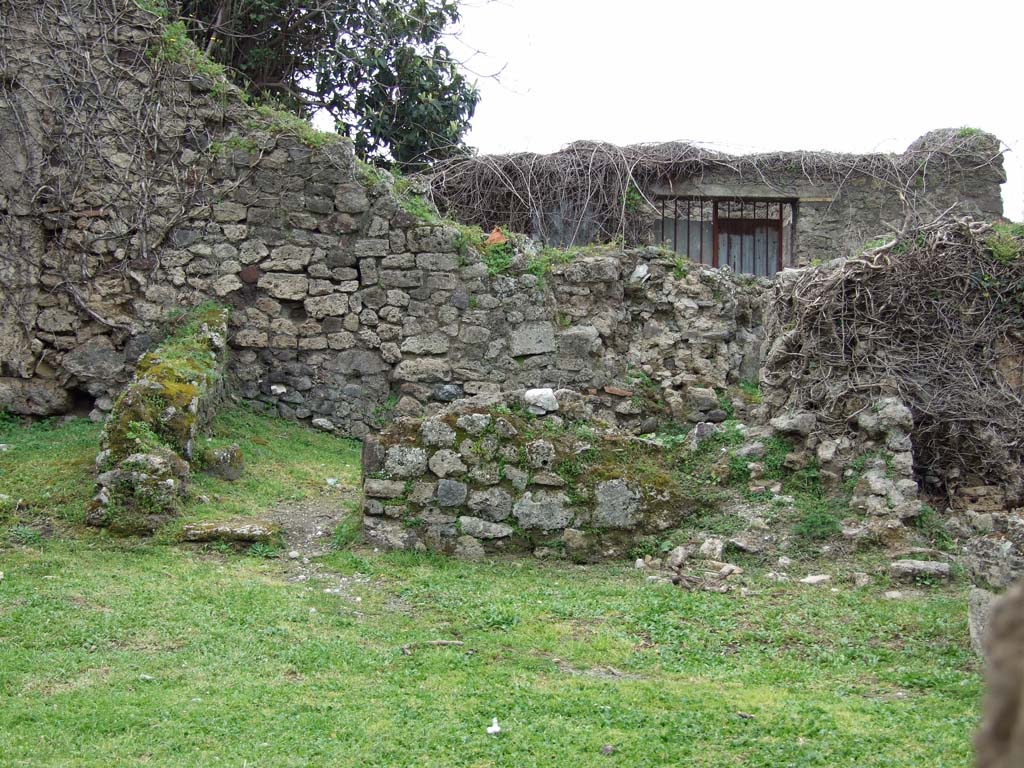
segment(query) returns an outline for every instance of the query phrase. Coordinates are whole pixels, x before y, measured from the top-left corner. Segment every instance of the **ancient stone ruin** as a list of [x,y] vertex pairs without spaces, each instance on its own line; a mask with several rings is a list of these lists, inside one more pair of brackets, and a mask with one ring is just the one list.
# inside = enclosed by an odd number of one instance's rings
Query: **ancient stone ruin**
[[[673,427],[698,444],[729,421],[748,425],[727,453],[751,493],[774,494],[772,472],[813,470],[830,489],[850,484],[851,514],[843,529],[849,540],[896,540],[925,507],[924,495],[954,510],[978,577],[1002,584],[1021,571],[1020,483],[984,470],[1017,461],[1016,422],[1006,418],[1020,398],[1020,340],[1012,321],[1017,242],[984,221],[1000,216],[1001,150],[998,139],[972,128],[932,131],[898,156],[791,152],[738,158],[679,144],[625,148],[576,144],[551,157],[472,158],[441,166],[426,180],[401,178],[358,162],[349,143],[265,107],[250,107],[232,85],[167,44],[160,18],[121,0],[16,3],[0,33],[0,408],[33,417],[73,412],[111,419],[107,440],[118,449],[117,426],[137,387],[153,385],[152,350],[168,338],[181,311],[211,302],[228,310],[223,350],[224,388],[229,395],[326,430],[366,439],[366,534],[381,545],[482,553],[518,551],[589,558],[627,553],[629,539],[667,529],[707,499],[614,463],[625,454],[642,464],[661,450],[645,436]],[[978,298],[968,317],[1004,318],[892,363],[905,340],[871,330],[900,327],[900,314],[876,321],[856,300],[885,285],[913,285],[928,257],[972,265],[968,282],[948,282],[916,317],[935,318],[953,294]],[[951,350],[976,366],[987,401],[961,420],[933,418],[944,383],[906,374],[945,361]],[[125,472],[184,482],[184,467],[143,468],[124,450],[102,466],[100,501]],[[158,432],[204,397],[198,391],[140,419]],[[841,309],[856,335],[830,336],[831,308]],[[513,168],[532,170],[522,188],[497,182]],[[766,440],[786,441],[777,466],[766,467]],[[891,295],[884,308],[910,307],[906,297]],[[760,389],[761,403],[740,397],[743,387]],[[748,541],[767,536],[752,521]],[[950,447],[968,458],[951,463]],[[1010,315],[979,310],[1009,306]]]

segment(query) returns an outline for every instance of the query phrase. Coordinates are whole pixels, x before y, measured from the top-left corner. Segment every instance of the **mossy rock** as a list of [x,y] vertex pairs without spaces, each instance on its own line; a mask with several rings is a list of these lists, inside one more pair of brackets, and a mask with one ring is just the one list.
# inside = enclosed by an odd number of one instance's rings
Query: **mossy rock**
[[212,414],[212,404],[217,398],[225,362],[228,309],[213,305],[201,305],[186,316],[181,326],[154,350],[145,354],[138,363],[134,379],[115,404],[102,439],[104,447],[110,450],[113,461],[118,461],[134,452],[146,451],[158,446],[167,447],[188,459],[192,458],[196,435],[205,422]]
[[228,481],[238,480],[243,474],[245,467],[244,455],[238,444],[233,444],[222,448],[205,447],[199,454],[197,462],[204,472]]
[[124,535],[150,534],[180,513],[182,502],[187,494],[190,472],[188,464],[167,447],[155,447],[150,452],[132,454],[98,477],[99,490],[87,518],[90,524],[109,528],[113,532]]

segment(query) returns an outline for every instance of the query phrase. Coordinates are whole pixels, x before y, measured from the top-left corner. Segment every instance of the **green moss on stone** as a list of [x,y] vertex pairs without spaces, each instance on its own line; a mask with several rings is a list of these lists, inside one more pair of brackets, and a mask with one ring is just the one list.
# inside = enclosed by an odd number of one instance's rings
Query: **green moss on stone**
[[166,446],[189,459],[199,419],[203,413],[202,400],[209,395],[221,376],[228,310],[213,304],[203,304],[186,315],[180,327],[154,350],[145,354],[138,363],[134,379],[115,404],[104,434],[104,443],[111,452],[111,460],[117,462],[132,453],[144,451],[155,444]]

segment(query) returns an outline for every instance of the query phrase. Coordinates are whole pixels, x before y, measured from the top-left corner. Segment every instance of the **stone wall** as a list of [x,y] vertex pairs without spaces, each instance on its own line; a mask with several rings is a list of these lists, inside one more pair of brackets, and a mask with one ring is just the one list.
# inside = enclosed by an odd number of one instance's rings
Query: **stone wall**
[[[211,298],[231,307],[229,381],[234,395],[359,438],[397,416],[428,416],[459,396],[544,386],[600,392],[608,410],[627,431],[648,432],[657,417],[692,423],[725,418],[714,390],[757,376],[764,282],[688,264],[658,248],[593,247],[555,256],[516,236],[499,261],[481,233],[440,221],[407,183],[357,163],[349,143],[319,134],[276,113],[249,108],[231,86],[189,57],[168,57],[162,21],[123,0],[77,0],[67,3],[16,3],[0,38],[5,87],[0,99],[3,132],[0,258],[4,317],[0,330],[0,408],[36,416],[90,408],[98,418],[109,411],[144,351],[160,340],[172,315]],[[941,166],[950,182],[938,190],[990,211],[998,200],[998,161],[973,175],[951,162]],[[888,199],[868,177],[846,184],[845,199],[863,187],[859,209],[871,208],[884,219]],[[608,392],[634,389],[638,382],[657,393],[667,412],[654,415]],[[84,78],[97,85],[83,108],[69,108]],[[796,182],[778,194],[816,195]],[[843,209],[830,203],[827,216],[844,217]],[[704,192],[713,192],[716,179],[708,176]]]
[[[1002,161],[1003,144],[994,136],[972,127],[929,131],[900,154],[859,154],[801,151],[733,155],[682,142],[620,146],[581,140],[550,154],[520,153],[459,158],[440,164],[428,177],[434,197],[453,218],[487,228],[508,225],[550,245],[571,245],[622,237],[629,244],[660,243],[664,238],[684,256],[710,264],[712,247],[712,202],[718,202],[723,219],[734,218],[737,200],[745,200],[745,218],[774,220],[782,202],[784,266],[800,266],[859,253],[866,242],[913,224],[931,221],[952,207],[956,214],[991,219],[1002,215],[1000,187],[1006,179]],[[696,230],[686,226],[686,217],[707,227],[701,247],[696,249]],[[763,259],[767,244],[758,244],[756,250]],[[672,221],[677,218],[680,228],[673,237]],[[702,198],[703,208],[689,205]]]
[[[357,163],[349,143],[314,133],[280,115],[248,107],[232,87],[190,59],[168,58],[161,20],[119,0],[74,0],[62,12],[56,3],[17,4],[1,39],[7,88],[0,99],[5,184],[0,203],[4,320],[0,330],[0,408],[41,416],[80,408],[108,412],[142,352],[159,340],[172,314],[212,298],[231,307],[229,380],[234,394],[358,438],[386,423],[392,415],[421,416],[460,396],[538,386],[600,389],[643,377],[659,390],[676,421],[703,421],[718,408],[698,391],[757,377],[763,283],[685,263],[657,248],[595,247],[554,259],[528,241],[513,237],[506,262],[497,265],[479,233],[441,222],[405,183]],[[961,172],[944,190],[989,211],[999,198],[995,179]],[[884,195],[867,179],[853,179],[843,190],[850,205],[888,215]],[[87,73],[98,89],[88,114],[64,108]],[[826,214],[840,223],[851,212],[831,203]],[[782,190],[809,197],[814,189]]]
[[[509,246],[509,263],[495,270],[478,234],[439,221],[424,201],[397,189],[393,177],[358,164],[349,143],[312,133],[276,114],[250,109],[230,86],[196,70],[194,62],[161,59],[163,33],[159,20],[117,0],[76,0],[71,15],[52,15],[53,28],[39,26],[51,5],[13,17],[4,54],[14,87],[4,94],[5,143],[19,137],[2,163],[24,182],[6,189],[0,213],[8,233],[6,259],[5,318],[0,354],[0,408],[39,416],[79,408],[108,412],[141,354],[160,339],[173,313],[211,299],[231,307],[229,380],[233,394],[359,438],[398,413],[415,416],[464,394],[531,386],[604,387],[641,374],[667,390],[669,402],[684,416],[689,385],[722,386],[740,376],[755,377],[759,325],[758,284],[705,270],[682,268],[658,249],[598,249],[540,270],[537,247],[519,238]],[[61,35],[116,54],[128,66],[103,68],[97,107],[116,111],[83,127],[77,114],[59,110],[57,97],[74,90],[55,61]],[[78,184],[73,193],[40,203],[46,189],[73,172]],[[164,149],[153,162],[139,148],[148,136]],[[118,129],[134,141],[130,154],[114,149]],[[114,11],[109,26],[98,28],[92,18]],[[134,110],[147,110],[147,120],[136,127]],[[160,135],[146,133],[151,123],[162,124]],[[25,121],[37,128],[27,133],[15,129]],[[76,151],[51,152],[61,142]]]
[[657,444],[625,436],[595,415],[607,405],[602,399],[568,390],[539,389],[465,399],[425,419],[399,418],[383,432],[364,440],[364,532],[369,543],[388,549],[426,549],[472,558],[498,553],[533,554],[538,557],[568,557],[580,561],[625,555],[641,535],[662,533],[677,526],[699,506],[699,500],[691,496]]
[[957,214],[988,220],[1002,216],[1001,186],[1006,180],[998,138],[973,129],[941,129],[927,133],[912,143],[902,155],[837,155],[829,153],[778,153],[766,161],[763,173],[744,163],[710,163],[700,174],[653,185],[649,191],[653,196],[668,195],[793,201],[794,207],[792,246],[786,266],[801,266],[859,254],[867,241],[892,233],[891,227],[902,227],[909,214],[919,221],[929,221],[954,206]]
[[223,374],[226,357],[227,309],[207,304],[190,313],[170,337],[140,360],[134,377],[116,402],[101,437],[101,451],[97,458],[97,491],[86,519],[91,524],[127,533],[150,532],[177,513],[188,489],[191,465],[205,466],[232,480],[238,477],[244,462],[237,446],[227,450],[197,449],[197,439],[212,418],[223,389]]

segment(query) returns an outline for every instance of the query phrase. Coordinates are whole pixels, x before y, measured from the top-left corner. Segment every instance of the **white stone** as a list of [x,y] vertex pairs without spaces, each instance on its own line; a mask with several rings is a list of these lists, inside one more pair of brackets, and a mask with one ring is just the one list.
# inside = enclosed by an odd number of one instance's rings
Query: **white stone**
[[524,400],[530,413],[537,415],[541,415],[559,410],[558,402],[552,388],[537,388],[527,390],[524,395]]
[[811,575],[799,580],[801,584],[814,585],[818,585],[827,583],[831,581],[831,576],[824,574],[814,574],[816,575]]
[[633,283],[645,283],[650,277],[650,271],[649,266],[645,263],[640,263],[634,268],[628,280]]
[[703,557],[715,560],[719,560],[722,555],[724,544],[723,540],[717,537],[709,537],[700,545],[699,552]]

